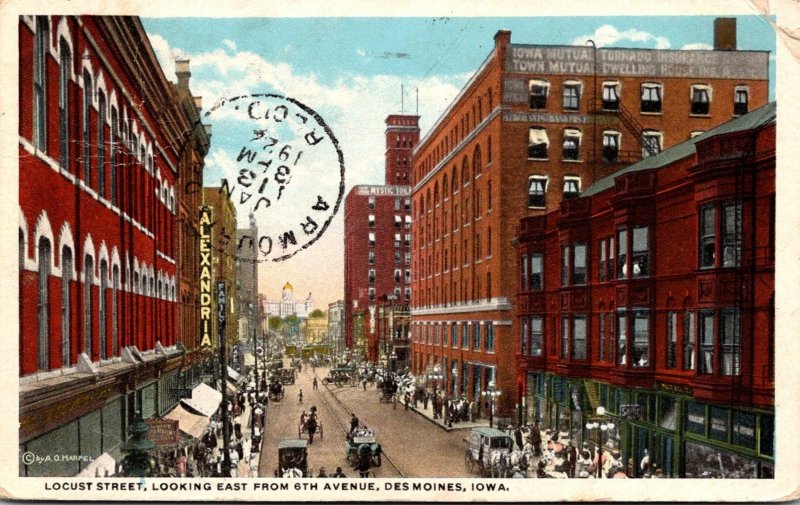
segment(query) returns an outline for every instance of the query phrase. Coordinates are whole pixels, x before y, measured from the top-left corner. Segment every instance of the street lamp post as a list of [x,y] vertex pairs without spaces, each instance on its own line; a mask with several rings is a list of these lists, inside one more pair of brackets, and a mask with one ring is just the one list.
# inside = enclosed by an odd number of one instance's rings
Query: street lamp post
[[598,478],[602,478],[602,472],[603,442],[604,434],[609,433],[615,428],[614,423],[608,420],[605,415],[605,408],[602,406],[598,406],[596,412],[596,417],[585,424],[588,430],[596,430],[598,437],[598,452],[596,474]]
[[490,381],[488,385],[487,391],[481,392],[481,396],[485,397],[489,403],[489,415],[490,427],[493,427],[493,417],[494,411],[495,399],[500,396],[501,392],[500,390],[496,389],[495,381]]
[[432,371],[428,373],[428,378],[434,381],[434,392],[436,392],[439,386],[439,381],[441,381],[443,377],[439,363],[433,366]]

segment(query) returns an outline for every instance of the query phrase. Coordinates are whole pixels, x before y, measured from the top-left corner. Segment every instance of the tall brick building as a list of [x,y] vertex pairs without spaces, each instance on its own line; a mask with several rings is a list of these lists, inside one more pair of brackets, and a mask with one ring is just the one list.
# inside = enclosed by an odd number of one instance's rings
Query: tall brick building
[[[437,364],[445,373],[444,385],[449,394],[478,398],[493,380],[502,393],[497,404],[497,414],[510,419],[519,403],[515,385],[515,358],[520,332],[516,311],[518,257],[514,245],[519,219],[556,209],[562,200],[574,198],[598,179],[644,157],[651,156],[768,101],[768,52],[735,50],[735,25],[718,23],[717,50],[700,51],[655,50],[511,44],[511,32],[497,31],[494,49],[414,151],[412,323],[413,368],[418,374]],[[479,415],[486,415],[486,403],[477,401]]]
[[[519,339],[517,388],[522,406],[521,421],[558,431],[579,442],[584,441],[619,448],[631,471],[641,472],[644,455],[667,476],[731,478],[772,477],[774,461],[774,352],[775,106],[774,102],[597,181],[581,197],[563,202],[558,210],[521,220],[519,238]],[[617,428],[601,435],[585,427],[601,405]]]
[[[386,120],[385,140],[385,185],[357,185],[348,194],[345,201],[345,287],[344,324],[345,342],[350,349],[356,347],[360,335],[365,348],[359,349],[369,361],[377,361],[380,354],[376,321],[378,306],[384,304],[408,305],[411,295],[411,190],[410,186],[412,150],[419,140],[418,116],[404,115],[389,115]],[[395,342],[399,349],[407,349],[407,343]],[[382,354],[390,355],[392,351],[385,347]]]
[[[191,180],[198,177],[209,141],[187,88],[178,88],[166,79],[138,17],[19,16],[19,315],[19,350],[20,454],[28,451],[50,459],[40,464],[19,464],[21,476],[74,476],[103,455],[117,460],[131,420],[140,415],[146,419],[167,413],[178,401],[173,390],[189,386],[180,370],[193,367],[186,357],[197,337],[181,333],[189,327],[179,323],[179,283],[186,251],[178,251],[181,173]],[[187,276],[186,293],[196,290]]]

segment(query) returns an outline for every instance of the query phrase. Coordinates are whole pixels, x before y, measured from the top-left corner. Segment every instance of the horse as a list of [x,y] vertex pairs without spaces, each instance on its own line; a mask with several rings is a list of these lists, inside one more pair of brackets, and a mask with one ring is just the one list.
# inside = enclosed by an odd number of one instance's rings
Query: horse
[[301,469],[297,468],[287,468],[283,470],[282,478],[301,478],[303,477],[303,473]]
[[500,450],[495,450],[490,453],[489,460],[489,466],[491,477],[505,477],[506,471],[508,467],[508,455]]
[[508,454],[507,459],[508,464],[507,467],[506,477],[527,477],[527,473],[530,466],[531,456],[531,452],[526,451],[515,450]]

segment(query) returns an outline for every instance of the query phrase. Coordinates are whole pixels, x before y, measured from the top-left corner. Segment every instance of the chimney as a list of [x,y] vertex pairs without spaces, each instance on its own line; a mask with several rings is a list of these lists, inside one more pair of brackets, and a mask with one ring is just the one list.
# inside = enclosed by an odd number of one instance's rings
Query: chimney
[[190,64],[190,59],[176,59],[175,64],[175,73],[177,77],[179,86],[183,87],[188,89],[189,85],[189,81],[191,76],[190,67],[189,62]]
[[212,125],[208,124],[203,124],[203,126],[208,137],[211,137],[212,135]]
[[737,41],[736,18],[715,18],[714,23],[714,50],[721,50],[732,51],[737,49]]
[[198,113],[200,113],[202,109],[202,97],[200,96],[195,96],[194,98],[193,96],[194,103]]

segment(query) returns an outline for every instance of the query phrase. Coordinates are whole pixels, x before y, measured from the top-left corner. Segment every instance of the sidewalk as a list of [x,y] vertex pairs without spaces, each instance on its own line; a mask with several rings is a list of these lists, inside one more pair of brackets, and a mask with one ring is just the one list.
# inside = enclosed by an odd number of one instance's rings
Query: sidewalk
[[[242,412],[237,416],[231,418],[231,447],[235,447],[235,437],[233,427],[237,421],[241,426],[241,430],[243,438],[243,450],[244,456],[243,461],[249,461],[249,465],[244,465],[241,461],[239,465],[239,477],[249,477],[256,476],[259,465],[261,447],[257,448],[259,452],[252,453],[252,434],[250,424],[251,409],[249,402],[245,401],[245,406]],[[218,445],[221,452],[223,443],[222,437],[218,437]],[[249,467],[248,475],[243,475],[241,470],[245,470]]]
[[[443,419],[434,419],[432,402],[427,403],[429,408],[425,409],[420,402],[417,407],[413,407],[413,402],[410,402],[408,409],[409,411],[413,411],[425,418],[438,427],[446,431],[461,430],[468,430],[477,427],[488,427],[489,423],[488,419],[477,419],[473,422],[453,422],[451,427],[445,424]],[[402,401],[398,401],[397,410],[405,409],[404,403]]]

